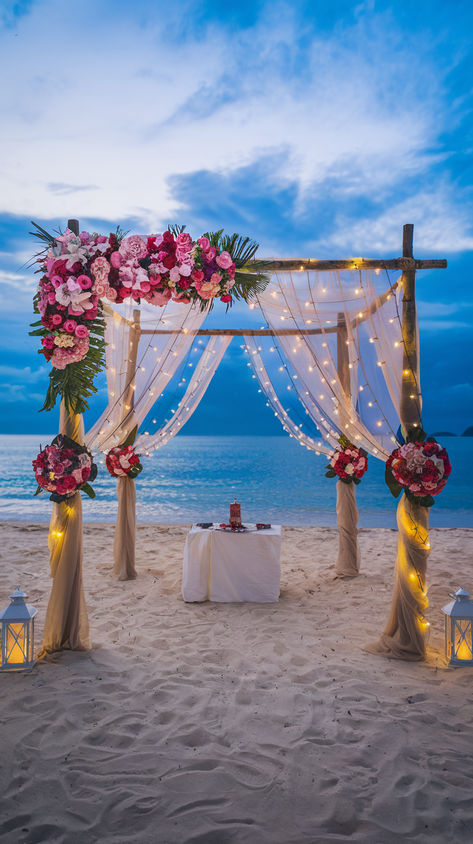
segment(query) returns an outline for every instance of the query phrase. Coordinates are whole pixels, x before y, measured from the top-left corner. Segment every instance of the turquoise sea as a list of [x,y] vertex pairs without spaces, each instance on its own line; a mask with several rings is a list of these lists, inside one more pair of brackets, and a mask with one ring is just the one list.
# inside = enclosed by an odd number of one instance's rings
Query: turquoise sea
[[[324,477],[326,458],[316,456],[288,437],[205,437],[180,435],[149,459],[144,459],[144,470],[137,480],[137,519],[142,522],[185,524],[197,521],[219,521],[228,518],[228,505],[235,498],[242,503],[242,519],[251,522],[262,521],[290,525],[335,525],[336,483]],[[45,493],[33,498],[36,487],[31,464],[41,445],[51,441],[52,437],[0,435],[0,519],[44,522],[49,519],[52,504]],[[446,487],[431,510],[431,526],[473,528],[473,438],[442,438],[454,468]],[[370,458],[369,469],[357,491],[361,527],[395,527],[396,500],[390,494],[384,482],[384,463]],[[94,486],[97,496],[93,502],[83,496],[85,521],[114,521],[116,512],[115,483],[102,463]]]

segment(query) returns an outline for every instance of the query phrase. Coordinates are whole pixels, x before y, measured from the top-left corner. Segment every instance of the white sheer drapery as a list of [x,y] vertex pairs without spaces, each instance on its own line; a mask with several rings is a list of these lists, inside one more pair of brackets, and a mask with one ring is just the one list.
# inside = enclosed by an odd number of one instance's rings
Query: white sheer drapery
[[107,305],[104,309],[106,325],[105,337],[107,345],[106,354],[108,405],[100,417],[87,434],[85,440],[88,447],[106,452],[123,441],[134,426],[141,424],[185,359],[194,340],[194,334],[200,327],[207,313],[197,306],[181,305],[172,301],[162,309],[143,303],[136,307],[129,303],[120,306],[120,311]]
[[[397,281],[381,294],[376,290],[375,281],[379,278],[371,271],[306,271],[294,273],[276,273],[258,301],[269,326],[275,333],[275,338],[261,338],[257,345],[258,355],[250,355],[259,365],[263,364],[268,374],[265,392],[269,401],[274,402],[273,391],[278,394],[278,370],[291,380],[290,387],[328,445],[336,447],[340,433],[379,459],[385,460],[394,446],[399,425],[399,413],[402,370],[402,341],[401,312],[398,302],[401,280]],[[343,357],[346,362],[348,377],[343,376]],[[305,426],[301,424],[297,426],[303,434]]]
[[227,335],[211,335],[206,344],[200,351],[200,357],[184,395],[177,405],[172,417],[153,433],[144,432],[138,438],[135,446],[138,452],[149,456],[164,445],[178,433],[194,412],[204,395],[232,338]]

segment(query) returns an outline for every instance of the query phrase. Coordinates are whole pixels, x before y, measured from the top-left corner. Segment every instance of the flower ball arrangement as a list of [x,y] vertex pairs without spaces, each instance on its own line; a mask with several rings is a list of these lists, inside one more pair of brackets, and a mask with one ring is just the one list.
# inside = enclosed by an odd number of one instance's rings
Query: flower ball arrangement
[[138,456],[135,452],[132,445],[113,447],[106,455],[106,466],[108,470],[113,477],[127,477],[133,479],[141,472],[143,468]]
[[342,435],[339,439],[341,448],[334,452],[327,467],[326,477],[338,477],[342,482],[358,484],[366,471],[368,464],[367,452],[364,450],[353,445],[347,438]]
[[430,436],[427,440],[425,433],[420,430],[408,436],[406,443],[395,449],[389,457],[386,463],[386,482],[392,494],[397,497],[403,490],[407,497],[423,506],[429,507],[435,503],[434,496],[438,495],[446,484],[451,471],[451,466],[447,451]]
[[39,453],[33,463],[34,472],[38,487],[35,495],[44,490],[50,492],[50,500],[59,503],[71,498],[77,491],[82,490],[91,498],[95,498],[95,493],[90,484],[94,481],[97,474],[97,468],[93,461],[91,452],[86,448],[65,435],[59,434],[54,440]]

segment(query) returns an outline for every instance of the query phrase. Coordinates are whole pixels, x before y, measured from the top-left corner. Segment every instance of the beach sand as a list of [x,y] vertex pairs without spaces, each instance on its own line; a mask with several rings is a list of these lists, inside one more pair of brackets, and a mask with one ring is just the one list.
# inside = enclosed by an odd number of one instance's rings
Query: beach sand
[[[1,733],[0,796],[0,841],[78,844],[93,842],[243,844],[297,844],[301,842],[473,842],[473,670],[447,668],[442,658],[443,618],[440,609],[448,600],[448,592],[461,585],[473,591],[473,531],[464,529],[431,530],[432,552],[428,567],[431,633],[428,663],[390,661],[363,652],[362,645],[377,638],[387,618],[392,590],[396,532],[378,529],[361,531],[362,575],[351,581],[332,580],[338,539],[335,528],[285,528],[283,533],[281,598],[278,604],[184,604],[179,590],[186,526],[138,526],[136,581],[116,582],[112,576],[113,525],[85,525],[84,577],[93,648],[89,653],[62,652],[36,665],[30,674],[0,676]],[[9,592],[20,584],[38,610],[37,641],[39,646],[50,587],[46,525],[2,524],[0,607],[7,605]]]

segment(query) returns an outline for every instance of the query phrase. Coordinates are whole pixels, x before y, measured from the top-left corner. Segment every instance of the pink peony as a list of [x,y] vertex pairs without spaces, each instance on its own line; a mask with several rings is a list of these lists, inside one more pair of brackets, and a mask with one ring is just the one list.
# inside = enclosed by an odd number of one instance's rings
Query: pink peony
[[121,256],[127,260],[139,260],[147,255],[147,247],[145,242],[139,235],[132,235],[134,236],[127,237],[122,240],[119,250]]

